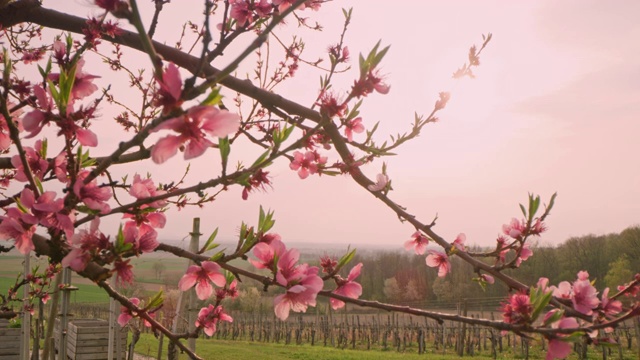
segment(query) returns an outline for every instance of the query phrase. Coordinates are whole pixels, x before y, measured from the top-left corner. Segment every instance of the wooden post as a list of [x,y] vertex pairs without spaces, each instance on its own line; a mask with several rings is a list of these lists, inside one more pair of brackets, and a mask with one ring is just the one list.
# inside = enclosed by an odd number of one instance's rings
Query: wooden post
[[[110,297],[109,300],[109,332],[108,343],[107,356],[108,360],[119,359],[120,353],[120,348],[117,346],[119,342],[119,324],[117,323],[117,319],[119,315],[118,310],[118,302],[114,299]],[[111,281],[116,291],[118,290],[116,285],[117,275],[115,272],[111,279]]]
[[[30,331],[31,323],[30,312],[26,310],[29,305],[29,294],[30,284],[26,283],[28,284],[23,285],[23,309],[21,329],[21,359],[29,359],[30,345]],[[30,252],[25,255],[24,260],[23,276],[26,278],[30,273]]]
[[71,272],[69,268],[64,268],[62,272],[62,279],[64,286],[62,293],[62,300],[61,319],[60,324],[59,347],[59,359],[67,359],[67,341],[68,321],[69,323],[68,314],[70,298],[70,291],[73,289],[70,287],[71,279]]
[[54,357],[55,351],[55,342],[53,337],[55,322],[57,318],[58,314],[58,304],[60,295],[59,286],[62,281],[62,274],[61,272],[56,275],[54,283],[55,284],[53,288],[55,289],[52,297],[51,302],[47,323],[47,329],[46,329],[44,346],[42,360],[49,360],[49,354]]
[[[189,333],[193,333],[196,329],[195,323],[197,319],[197,313],[195,307],[196,301],[196,297],[195,288],[190,290],[188,294],[189,298],[188,307],[188,327]],[[191,253],[197,253],[199,249],[200,225],[200,218],[194,218],[192,232],[190,233],[191,237],[189,249]],[[195,352],[196,348],[196,338],[190,337],[188,340],[188,345],[189,349]],[[190,265],[194,264],[191,260],[189,264]]]
[[[188,306],[187,311],[187,317],[189,321],[188,328],[190,332],[195,330],[195,317],[192,322],[191,315],[192,309],[195,305],[195,289],[191,289],[186,295],[185,299],[185,292],[180,292],[176,307],[176,312],[172,326],[172,332],[177,334],[179,327],[179,322],[183,319],[183,315],[185,304]],[[194,252],[194,253],[198,251],[199,241],[199,236],[200,218],[194,218],[193,223],[193,231],[191,232],[190,251]],[[171,341],[168,345],[168,353],[167,355],[169,360],[177,359],[177,349]],[[195,339],[190,338],[188,341],[189,350],[195,351]],[[187,267],[194,265],[193,261],[189,260],[187,263]],[[191,297],[190,294],[194,294]]]

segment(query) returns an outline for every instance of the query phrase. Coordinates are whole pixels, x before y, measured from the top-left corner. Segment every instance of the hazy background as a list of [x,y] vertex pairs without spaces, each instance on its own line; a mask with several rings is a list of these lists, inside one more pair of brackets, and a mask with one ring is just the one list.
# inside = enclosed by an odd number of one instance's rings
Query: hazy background
[[[414,113],[429,114],[440,90],[452,91],[452,100],[440,116],[440,123],[427,126],[419,138],[400,148],[396,157],[385,159],[394,189],[389,196],[425,223],[439,216],[435,231],[452,241],[458,233],[465,232],[469,243],[492,245],[503,224],[520,215],[518,204],[526,201],[528,191],[540,194],[546,202],[556,190],[559,195],[542,243],[557,243],[571,236],[617,232],[640,222],[640,142],[640,26],[635,15],[640,14],[640,1],[588,1],[484,2],[466,1],[436,2],[367,0],[327,2],[319,12],[299,12],[324,26],[323,33],[281,28],[275,32],[286,42],[294,34],[306,39],[305,59],[312,61],[325,56],[327,47],[337,42],[343,21],[342,8],[354,7],[354,15],[345,40],[352,54],[353,69],[339,78],[333,89],[344,94],[357,76],[357,53],[367,52],[380,39],[391,48],[381,67],[392,90],[388,95],[370,94],[361,111],[367,129],[380,120],[377,140],[409,130]],[[282,160],[270,169],[274,189],[265,193],[252,193],[248,201],[241,201],[241,188],[234,187],[203,209],[192,208],[169,212],[167,225],[159,238],[175,240],[187,237],[193,216],[201,217],[206,235],[219,226],[221,239],[234,239],[242,220],[256,225],[259,205],[276,210],[276,231],[291,242],[400,246],[415,230],[409,225],[400,223],[391,211],[347,177],[311,177],[303,181]],[[161,16],[156,39],[173,45],[178,39],[185,19],[201,20],[200,0],[173,0]],[[317,94],[320,72],[302,67],[295,78],[280,88],[282,95],[309,106]],[[468,46],[482,42],[481,34],[493,33],[493,39],[482,55],[476,80],[451,81],[450,76],[467,58]],[[98,126],[101,148],[91,154],[104,155],[113,150],[124,135],[110,127],[112,110],[105,108]],[[179,155],[160,167],[148,162],[127,169],[141,173],[152,172],[156,181],[170,181],[184,166]],[[212,150],[193,163],[186,184],[193,185],[219,169],[219,154]],[[43,4],[84,16],[93,12],[87,1],[47,2]],[[253,163],[252,152],[233,149],[234,160]],[[363,168],[372,177],[381,170],[382,160]],[[223,66],[242,45],[230,48],[216,66]],[[114,84],[124,98],[128,97],[128,83]],[[129,65],[148,60],[130,54]],[[119,218],[104,222],[116,231]],[[101,85],[113,80],[106,72]],[[101,45],[100,50],[108,54],[111,46]],[[251,62],[242,71],[252,71]],[[152,2],[140,1],[148,9]],[[253,37],[247,33],[244,44]],[[337,159],[331,154],[329,164]]]

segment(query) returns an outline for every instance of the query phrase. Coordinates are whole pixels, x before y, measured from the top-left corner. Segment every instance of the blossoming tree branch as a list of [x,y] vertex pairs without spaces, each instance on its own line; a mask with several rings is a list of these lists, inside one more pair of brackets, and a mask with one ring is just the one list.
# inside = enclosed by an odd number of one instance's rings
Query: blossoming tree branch
[[[587,272],[579,272],[575,281],[551,285],[544,277],[536,284],[525,284],[504,273],[534,255],[530,247],[532,239],[541,235],[555,200],[555,193],[544,205],[539,196],[530,195],[519,215],[504,225],[493,250],[481,253],[467,251],[465,234],[444,237],[435,233],[436,221],[424,221],[393,200],[390,175],[381,159],[419,134],[447,104],[450,95],[442,92],[427,116],[416,115],[409,131],[381,144],[374,142],[377,125],[359,115],[371,97],[385,95],[391,90],[380,70],[388,48],[376,43],[369,53],[352,58],[346,40],[352,10],[335,11],[345,20],[342,34],[326,53],[329,66],[302,58],[303,41],[295,39],[288,45],[277,36],[278,26],[297,26],[320,29],[320,25],[311,25],[314,9],[336,5],[320,0],[237,0],[201,2],[203,18],[190,23],[195,39],[189,51],[182,42],[173,47],[153,39],[169,1],[156,0],[152,24],[144,24],[136,0],[95,0],[91,17],[81,18],[44,7],[37,0],[0,1],[0,38],[2,42],[0,92],[0,157],[3,214],[0,225],[1,252],[15,249],[50,259],[46,271],[33,270],[0,298],[0,317],[9,318],[33,309],[23,305],[18,289],[29,286],[29,301],[50,298],[51,280],[64,266],[95,282],[123,306],[118,322],[123,326],[135,316],[162,333],[193,358],[200,358],[179,340],[215,332],[217,323],[233,321],[221,304],[222,299],[237,297],[239,284],[250,279],[281,290],[272,304],[279,320],[316,305],[317,296],[328,297],[334,310],[345,303],[485,326],[529,336],[540,334],[548,344],[548,358],[565,358],[571,350],[573,341],[584,338],[593,343],[611,343],[610,330],[626,320],[640,315],[640,274],[615,289],[596,290]],[[472,318],[365,300],[358,280],[363,264],[350,264],[354,250],[340,258],[322,257],[316,266],[300,262],[300,253],[273,231],[274,213],[260,209],[257,225],[241,224],[238,245],[232,252],[215,252],[215,235],[195,253],[156,240],[168,220],[164,212],[171,207],[214,206],[214,197],[234,187],[241,189],[241,201],[256,191],[271,191],[270,165],[285,161],[302,181],[310,176],[347,175],[415,231],[406,235],[405,249],[425,258],[425,266],[437,268],[438,276],[445,277],[451,270],[450,257],[457,256],[475,268],[475,281],[482,287],[501,281],[511,289],[511,295],[503,300],[503,321]],[[146,301],[121,295],[112,283],[131,283],[135,274],[130,259],[155,251],[168,253],[195,261],[177,284],[182,291],[195,287],[198,299],[211,301],[198,312],[195,333],[174,334],[153,317],[164,301],[161,293]],[[122,164],[163,164],[174,156],[189,160],[204,156],[217,165],[215,174],[192,185],[180,176],[165,185],[154,182],[153,174],[123,172]],[[277,91],[277,85],[295,76],[299,66],[309,66],[323,73],[315,102],[300,105]],[[119,109],[110,126],[125,140],[116,145],[104,144],[94,125],[105,108]],[[96,79],[127,82],[140,94],[136,108],[116,92],[96,86]],[[466,63],[454,73],[454,77],[470,77],[492,35],[487,35],[479,46],[470,48]],[[229,163],[230,152],[248,143],[262,154],[238,166]],[[248,46],[223,68],[216,67],[229,44],[248,38]],[[283,60],[269,69],[262,45],[269,42],[281,48]],[[90,74],[85,62],[98,55],[110,66],[110,73]],[[257,58],[252,81],[233,77],[241,63]],[[334,77],[345,76],[350,65],[360,69],[349,88],[334,88]],[[136,51],[148,58],[142,70],[129,68],[125,59]],[[111,216],[122,219],[118,229],[105,228],[100,219]],[[360,170],[366,166],[382,167],[376,178],[369,178]],[[254,271],[230,265],[231,260],[248,260]],[[236,98],[223,98],[223,88],[237,93]],[[89,148],[96,148],[103,156],[91,157]]]

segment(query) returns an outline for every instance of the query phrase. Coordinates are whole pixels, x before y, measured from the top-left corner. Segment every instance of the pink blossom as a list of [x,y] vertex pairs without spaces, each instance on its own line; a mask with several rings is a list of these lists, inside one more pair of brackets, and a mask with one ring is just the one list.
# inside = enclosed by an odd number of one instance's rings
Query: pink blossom
[[241,27],[249,23],[253,22],[253,12],[249,5],[251,5],[248,0],[232,0],[228,2],[232,5],[231,6],[230,17],[236,20],[239,27]]
[[608,295],[610,290],[607,286],[604,290],[602,294],[600,306],[603,313],[605,317],[615,315],[622,311],[622,303],[617,300],[611,300]]
[[376,175],[376,183],[368,185],[368,189],[373,192],[380,191],[384,190],[387,186],[389,179],[387,175],[381,173]]
[[65,183],[68,181],[67,172],[67,161],[66,154],[62,151],[59,155],[54,158],[53,163],[53,171],[56,177],[60,182]]
[[15,246],[22,254],[26,254],[35,249],[34,245],[32,241],[32,237],[35,232],[36,228],[35,226],[38,222],[37,218],[30,214],[23,212],[16,208],[10,208],[6,210],[7,216],[0,217],[1,222],[0,225],[0,240],[6,240],[13,239],[15,242]]
[[305,7],[305,8],[309,8],[315,11],[318,11],[324,1],[325,0],[309,0],[304,3]]
[[281,255],[278,261],[276,279],[278,283],[287,289],[285,294],[278,295],[274,300],[275,309],[275,313],[277,317],[284,321],[288,318],[290,310],[297,312],[305,312],[308,306],[315,306],[317,294],[323,288],[323,281],[317,274],[319,270],[317,267],[311,267],[306,264],[297,264],[299,257],[299,252],[295,249],[290,249]]
[[115,11],[122,8],[128,9],[128,5],[125,1],[119,0],[95,0],[95,4],[100,7],[108,11]]
[[81,248],[73,248],[63,259],[61,263],[62,267],[68,267],[75,271],[79,272],[85,269],[87,264],[91,258],[91,254],[83,249]]
[[[25,147],[24,149],[26,158],[33,177],[42,180],[47,170],[49,165],[47,160],[42,158],[41,152],[42,146],[42,141],[38,140],[35,144],[35,149],[31,147]],[[11,164],[15,167],[16,171],[15,180],[23,182],[29,181],[26,175],[24,167],[19,155],[14,155],[11,159]]]
[[571,298],[575,309],[580,312],[587,315],[591,315],[593,313],[593,309],[597,307],[600,302],[597,296],[597,290],[591,284],[588,279],[582,280],[578,280],[573,283],[572,294]]
[[33,87],[33,93],[36,97],[36,101],[38,108],[26,114],[23,119],[24,130],[29,133],[25,138],[32,138],[39,134],[45,123],[47,123],[54,105],[53,100],[41,86],[37,85]]
[[[137,313],[131,311],[128,307],[122,306],[121,305],[120,314],[117,319],[119,326],[124,327],[133,317],[137,316]],[[140,299],[136,298],[130,298],[129,301],[134,305],[137,307],[140,303]]]
[[88,229],[82,229],[70,239],[74,247],[72,249],[63,259],[61,263],[63,267],[69,267],[75,271],[83,271],[91,258],[93,253],[100,253],[101,251],[109,249],[112,245],[108,237],[99,231],[100,219],[101,218],[97,217],[92,220]]
[[32,50],[24,51],[21,59],[25,64],[29,64],[33,62],[37,62],[43,58],[45,52],[44,49],[34,49]]
[[[332,293],[355,299],[359,298],[362,293],[362,286],[354,281],[360,274],[363,263],[359,263],[351,269],[346,280],[338,276],[336,278],[336,282],[338,286]],[[336,310],[343,307],[346,304],[342,301],[334,298],[330,298],[330,302],[333,309]]]
[[503,304],[501,309],[503,313],[503,318],[505,323],[516,324],[527,324],[531,319],[531,315],[533,311],[533,308],[530,301],[529,295],[519,292],[510,296],[508,301]]
[[347,108],[347,104],[343,102],[333,92],[326,91],[321,94],[318,105],[320,106],[320,112],[331,118],[335,116],[343,117],[345,112]]
[[[571,353],[573,346],[568,342],[561,340],[566,335],[559,335],[549,340],[549,348],[545,358],[547,360],[552,360],[558,358],[562,359],[567,357]],[[579,325],[575,318],[567,318],[565,317],[551,325],[554,328],[577,328]]]
[[344,130],[345,134],[346,135],[349,142],[353,141],[353,133],[362,133],[365,129],[363,123],[362,125],[362,120],[361,116],[351,120],[346,123],[345,126]]
[[[295,3],[295,0],[273,0],[273,4],[277,6],[278,6],[278,11],[281,13],[288,9],[290,7]],[[303,3],[295,10],[304,10],[305,8],[305,4]]]
[[308,151],[303,155],[300,151],[295,151],[293,155],[294,157],[293,161],[290,164],[290,168],[295,171],[298,171],[298,174],[301,179],[306,179],[310,174],[314,174],[318,172],[319,167],[326,163],[327,158],[321,156],[314,151]]
[[530,248],[530,247],[529,243],[525,243],[522,247],[522,248],[518,257],[516,260],[515,264],[516,266],[520,266],[521,262],[526,260],[533,255],[533,251]]
[[579,271],[577,275],[578,280],[582,281],[590,279],[589,278],[589,273],[586,271]]
[[572,351],[573,347],[570,343],[555,338],[550,340],[549,341],[548,351],[546,355],[545,360],[562,359],[566,358]]
[[174,63],[169,63],[162,75],[162,79],[155,78],[160,88],[157,92],[156,105],[163,106],[163,113],[167,114],[175,108],[180,106],[182,104],[181,97],[182,81],[180,73],[177,67]]
[[57,230],[62,231],[66,234],[67,238],[72,238],[74,229],[73,220],[73,216],[63,213],[64,205],[64,198],[55,199],[56,193],[52,191],[45,192],[35,199],[35,195],[31,189],[26,188],[23,191],[20,198],[22,205],[31,210],[31,213],[38,219],[40,224],[52,230]]
[[195,106],[188,110],[185,115],[167,120],[157,127],[154,131],[166,129],[178,133],[178,135],[169,135],[159,140],[153,148],[151,154],[153,161],[159,164],[164,162],[175,155],[181,146],[185,145],[184,159],[188,160],[202,155],[212,144],[210,140],[206,138],[207,134],[214,137],[224,137],[237,131],[240,124],[240,117],[226,110],[221,110],[212,106]]
[[[0,151],[3,151],[9,149],[12,143],[9,132],[9,127],[4,115],[0,114]],[[23,130],[21,122],[18,117],[22,114],[22,110],[17,110],[10,114],[12,118],[13,123],[17,126],[19,131]],[[14,105],[11,101],[7,101],[7,108],[10,112]]]
[[[72,104],[76,100],[81,99],[92,94],[99,89],[92,81],[94,79],[99,78],[99,76],[91,75],[87,74],[82,71],[84,64],[84,59],[80,59],[77,63],[75,73],[75,79],[73,83],[73,87],[70,94],[69,103]],[[59,73],[54,73],[49,75],[49,79],[55,82],[59,81],[60,75]]]
[[358,98],[365,97],[375,91],[381,94],[387,94],[390,90],[390,86],[383,82],[383,76],[380,75],[379,72],[371,70],[366,76],[359,79],[355,81],[351,91],[352,95]]
[[125,261],[119,259],[114,262],[113,269],[116,273],[116,284],[132,284],[134,277],[133,270],[132,272],[133,267],[130,263],[130,259]]
[[126,213],[122,217],[128,219],[133,219],[132,223],[134,223],[138,226],[148,226],[154,228],[163,228],[166,224],[166,217],[164,213],[159,211],[149,212],[143,210],[149,208],[146,206],[141,206],[141,211],[134,214],[130,214]]
[[124,242],[133,244],[133,248],[139,253],[146,253],[153,252],[157,248],[159,244],[157,240],[157,233],[150,225],[142,224],[138,227],[135,222],[127,222],[124,227],[123,234],[124,232]]
[[178,286],[181,291],[186,291],[196,285],[196,294],[200,300],[206,300],[212,295],[213,291],[212,283],[222,288],[226,283],[226,279],[220,272],[220,267],[217,263],[209,261],[202,261],[201,266],[193,265],[189,267],[186,274],[180,279]]
[[532,234],[537,235],[538,235],[547,230],[547,228],[545,224],[539,219],[537,219],[535,223],[533,225],[531,230]]
[[465,246],[466,236],[464,233],[460,233],[453,242],[452,244],[457,250],[461,251],[465,251]]
[[[137,199],[145,199],[150,197],[154,197],[166,194],[166,191],[162,190],[158,190],[153,181],[149,178],[143,180],[138,174],[136,174],[130,189],[129,194]],[[167,205],[167,200],[156,200],[156,201],[146,204],[148,207],[157,208],[161,208]]]
[[429,238],[425,235],[423,235],[420,231],[416,231],[412,236],[412,240],[409,240],[404,243],[404,246],[407,251],[414,249],[416,255],[421,255],[425,253],[427,246],[429,242]]
[[258,260],[250,259],[249,258],[249,262],[257,268],[260,269],[268,269],[273,271],[275,269],[275,265],[274,260],[285,252],[286,248],[284,244],[278,239],[274,239],[269,243],[265,242],[261,242],[255,245],[253,249],[253,254]]
[[325,255],[320,257],[320,263],[322,270],[323,268],[323,273],[329,274],[333,274],[336,270],[336,267],[338,263],[337,260],[327,255]]
[[110,207],[106,202],[111,198],[112,194],[110,187],[99,187],[95,179],[87,184],[84,184],[84,179],[91,173],[88,171],[81,171],[78,175],[75,183],[73,187],[73,190],[76,196],[88,207],[93,210],[96,210],[103,214],[110,212]]
[[495,280],[493,276],[486,274],[481,274],[479,277],[481,280],[489,284],[494,284]]
[[557,288],[553,286],[549,288],[553,289],[553,296],[556,297],[564,299],[570,299],[571,297],[572,287],[570,283],[566,281],[564,281],[559,283]]
[[242,196],[243,200],[247,200],[250,192],[257,189],[259,190],[266,191],[266,187],[271,185],[271,181],[269,177],[269,172],[262,170],[264,169],[259,169],[254,173],[252,174],[242,192]]
[[512,218],[511,222],[508,224],[503,225],[503,230],[504,234],[510,236],[510,237],[515,239],[521,237],[526,227],[524,220],[520,221],[516,218]]
[[428,253],[429,254],[426,258],[426,264],[430,267],[438,267],[438,277],[445,277],[450,270],[451,266],[447,254],[441,251],[435,250],[429,250]]
[[235,278],[232,282],[223,288],[219,288],[215,290],[216,301],[220,301],[228,297],[233,298],[231,299],[236,298],[239,294],[237,287],[237,281]]
[[540,277],[537,283],[537,285],[536,287],[546,293],[551,290],[553,289],[549,288],[548,289],[549,279],[545,277]]
[[204,329],[205,334],[209,336],[213,336],[217,328],[217,322],[222,321],[233,322],[233,318],[224,312],[222,306],[215,306],[211,304],[210,305],[201,309],[198,314],[198,317],[195,323],[196,327]]
[[254,2],[253,5],[254,5],[256,14],[260,17],[263,18],[270,16],[273,9],[271,4],[266,0],[259,0],[258,4]]

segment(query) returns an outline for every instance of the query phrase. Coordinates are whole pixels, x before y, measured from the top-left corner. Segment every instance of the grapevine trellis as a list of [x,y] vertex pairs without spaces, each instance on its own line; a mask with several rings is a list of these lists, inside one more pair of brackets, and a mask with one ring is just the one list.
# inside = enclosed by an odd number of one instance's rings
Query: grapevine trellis
[[[211,339],[273,343],[293,345],[329,346],[342,349],[383,350],[408,351],[435,354],[456,354],[464,356],[473,356],[481,353],[496,357],[507,351],[527,359],[531,346],[546,346],[544,341],[532,341],[512,333],[502,334],[499,330],[473,325],[464,326],[449,321],[439,324],[433,320],[407,315],[382,313],[372,314],[307,314],[295,316],[284,322],[277,319],[272,314],[232,312],[234,323],[220,323],[217,331]],[[602,358],[623,359],[623,349],[637,349],[638,330],[634,324],[630,322],[614,330],[612,336],[620,346],[603,348]],[[84,317],[108,317],[108,310],[103,306],[79,304],[72,308],[73,312]],[[587,347],[576,343],[575,350],[580,358],[586,358]],[[143,327],[138,326],[141,331],[151,331]]]

